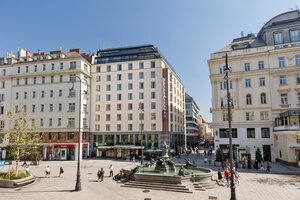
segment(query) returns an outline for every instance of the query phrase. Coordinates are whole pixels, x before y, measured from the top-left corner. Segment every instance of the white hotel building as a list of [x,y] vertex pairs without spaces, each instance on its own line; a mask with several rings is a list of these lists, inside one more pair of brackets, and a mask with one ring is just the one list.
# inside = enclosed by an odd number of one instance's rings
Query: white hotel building
[[[17,56],[10,54],[5,58],[0,58],[0,98],[1,103],[0,108],[0,122],[1,128],[9,129],[9,123],[5,114],[9,111],[16,113],[20,105],[23,105],[29,119],[31,119],[31,123],[36,125],[43,136],[41,147],[41,151],[42,159],[61,160],[74,160],[77,156],[77,142],[80,135],[80,142],[83,147],[83,156],[87,156],[89,152],[90,144],[89,146],[90,100],[86,95],[80,95],[79,89],[81,84],[82,91],[90,90],[90,62],[80,55],[79,49],[74,49],[67,52],[57,51],[53,51],[48,54],[41,52],[33,53],[20,49]],[[0,147],[4,159],[6,156],[5,149],[7,145],[2,143]],[[79,120],[79,109],[82,111],[81,119]],[[81,82],[75,76],[79,77],[86,80]],[[73,85],[73,81],[75,90],[69,91]],[[79,121],[81,122],[80,134],[79,133]],[[79,106],[79,95],[82,103]]]
[[[294,135],[300,126],[300,20],[299,10],[295,10],[278,15],[267,22],[261,29],[257,35],[251,34],[234,39],[231,43],[220,50],[212,54],[208,61],[212,91],[212,102],[213,126],[216,148],[220,147],[227,151],[229,142],[227,129],[228,122],[226,88],[229,87],[232,99],[232,122],[234,153],[238,160],[245,156],[250,156],[252,160],[255,159],[255,152],[257,148],[261,148],[265,161],[276,160],[289,164],[294,165],[300,160],[300,139]],[[228,53],[228,63],[232,70],[230,74],[230,83],[228,87],[225,83],[223,69],[225,62],[224,55]]]
[[141,152],[141,146],[145,147],[145,153],[150,152],[155,152],[165,141],[175,151],[179,151],[179,148],[183,148],[185,144],[185,90],[182,82],[174,70],[165,59],[153,45],[140,46],[99,50],[95,56],[92,67],[91,108],[92,112],[91,119],[91,128],[93,149],[96,156],[103,157],[117,157],[140,156]]

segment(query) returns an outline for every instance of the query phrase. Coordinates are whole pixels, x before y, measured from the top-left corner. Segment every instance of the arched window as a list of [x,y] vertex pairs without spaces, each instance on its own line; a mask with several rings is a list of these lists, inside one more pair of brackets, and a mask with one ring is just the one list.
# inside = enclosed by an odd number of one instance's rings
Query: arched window
[[251,94],[247,94],[246,97],[246,104],[248,105],[252,104],[252,99]]
[[220,67],[220,74],[223,74],[223,67]]
[[265,93],[261,93],[260,97],[261,101],[261,104],[266,104],[266,94]]

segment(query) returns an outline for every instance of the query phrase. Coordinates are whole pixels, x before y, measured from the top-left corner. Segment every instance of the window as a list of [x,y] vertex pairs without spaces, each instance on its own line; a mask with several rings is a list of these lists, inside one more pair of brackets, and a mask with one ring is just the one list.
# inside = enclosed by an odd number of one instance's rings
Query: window
[[68,97],[75,97],[76,95],[76,91],[73,89],[69,89],[69,93]]
[[252,99],[251,94],[247,94],[246,97],[246,103],[247,105],[251,105],[252,103]]
[[156,130],[156,124],[154,123],[152,124],[151,125],[151,130]]
[[28,78],[25,78],[25,85],[28,85]]
[[5,81],[2,81],[1,84],[1,88],[4,89],[5,87]]
[[247,88],[251,88],[251,79],[245,79],[245,87]]
[[155,61],[151,61],[151,68],[155,68]]
[[96,85],[96,91],[99,91],[97,92],[101,91],[101,86],[100,85]]
[[128,100],[132,100],[133,96],[133,94],[132,93],[128,93]]
[[[68,140],[70,140],[74,139],[74,133],[72,132],[68,132],[67,137]],[[73,123],[71,121],[75,118],[69,118],[69,122]],[[69,128],[70,127],[72,126],[69,126],[70,123],[68,123]],[[75,122],[74,121],[74,123],[75,123]]]
[[128,80],[132,80],[133,76],[133,74],[132,73],[128,73]]
[[259,78],[259,85],[262,86],[260,87],[265,86],[265,78]]
[[53,90],[50,90],[50,97],[53,97]]
[[132,103],[128,103],[128,110],[132,110],[133,108],[133,107]]
[[[221,138],[229,138],[229,133],[228,129],[219,129],[220,137]],[[237,138],[238,137],[237,130],[236,128],[232,128],[232,138]]]
[[27,65],[26,68],[26,74],[29,70],[29,67]]
[[250,71],[250,63],[245,63],[244,66],[244,70],[246,71]]
[[95,121],[99,122],[100,120],[100,114],[97,114],[95,118]]
[[223,88],[223,82],[220,82],[220,90],[224,89]]
[[51,76],[51,83],[54,83],[54,76]]
[[280,68],[285,67],[285,57],[279,57],[278,60],[278,64]]
[[16,82],[17,85],[21,84],[20,83],[20,79],[17,79]]
[[139,64],[139,69],[144,69],[144,64],[145,63],[141,62]]
[[69,103],[68,106],[69,104],[69,108],[68,112],[75,112],[75,103]]
[[63,69],[63,63],[60,63],[60,69]]
[[110,125],[108,124],[106,124],[106,131],[110,131]]
[[98,75],[96,77],[96,82],[100,82],[101,81],[101,77],[102,76]]
[[74,62],[70,62],[70,69],[69,67],[70,70],[75,69],[76,69],[76,61],[72,61]]
[[111,75],[107,75],[106,77],[106,81],[111,81]]
[[139,113],[139,120],[144,120],[144,113]]
[[42,84],[45,84],[45,77],[42,77]]
[[280,76],[279,77],[280,85],[286,85],[287,84],[286,80],[286,76],[284,75]]
[[106,111],[110,111],[111,109],[111,105],[110,104],[106,104]]
[[261,128],[261,138],[270,138],[270,129],[268,128]]
[[144,93],[140,92],[142,93],[139,93],[139,99],[144,99]]
[[117,114],[117,121],[121,121],[122,119],[121,114]]
[[40,119],[40,126],[43,127],[44,123],[43,124],[43,119]]
[[54,70],[55,68],[55,66],[53,62],[51,65],[51,70]]
[[155,102],[151,102],[151,109],[156,109],[156,103]]
[[282,33],[274,33],[274,41],[275,45],[280,44],[284,43],[283,42],[283,37]]
[[295,64],[296,66],[300,66],[300,55],[296,55],[295,58]]
[[44,112],[44,104],[41,104],[41,112]]
[[15,106],[15,113],[19,112],[18,111],[18,106]]
[[290,30],[290,38],[291,42],[295,42],[300,40],[299,34],[299,30]]
[[296,74],[296,83],[299,84],[300,84],[300,74]]
[[111,91],[111,85],[106,85],[106,91]]
[[75,118],[68,118],[68,127],[75,127]]
[[35,105],[32,105],[32,113],[36,112],[35,111]]
[[151,99],[155,99],[156,97],[156,93],[155,92],[151,92]]
[[4,113],[4,106],[1,106],[0,109],[0,114],[3,115]]
[[122,75],[121,74],[117,74],[117,80],[122,80]]
[[260,61],[259,60],[258,65],[259,70],[263,70],[264,68],[264,61]]
[[53,122],[52,118],[49,118],[49,125],[51,128],[52,124],[52,120]]
[[70,74],[69,77],[69,82],[73,83],[74,82],[76,81],[76,74]]
[[132,131],[133,130],[132,126],[133,128],[132,124],[128,124],[128,131]]
[[24,99],[27,99],[27,92],[24,92]]
[[247,128],[247,138],[255,138],[255,129],[253,128]]
[[[228,117],[228,113],[223,113],[222,115],[223,121],[228,121],[229,120]],[[231,116],[231,120],[232,118],[232,112],[230,116]]]
[[3,76],[6,76],[6,70],[4,68],[2,71]]
[[106,121],[110,121],[110,114],[106,114]]
[[117,104],[117,109],[119,112],[122,108],[122,105],[121,104]]
[[246,121],[253,121],[254,119],[254,112],[246,112]]
[[97,66],[96,68],[96,72],[99,72],[97,73],[101,72],[101,66]]
[[261,93],[260,97],[261,103],[262,104],[266,104],[266,94],[265,93]]
[[111,66],[109,65],[106,66],[106,71],[109,72],[111,71]]
[[269,116],[268,111],[260,111],[260,119],[263,120],[269,120]]
[[282,105],[287,105],[288,103],[288,96],[285,92],[285,94],[282,94],[280,95],[281,101],[280,101]]
[[133,88],[133,84],[132,83],[128,83],[128,90],[132,90]]
[[139,89],[144,89],[144,84],[145,83],[141,82],[139,84]]
[[83,111],[84,113],[88,113],[88,108],[87,104],[83,104]]
[[144,79],[144,73],[143,72],[139,72],[139,79]]
[[[58,118],[58,126],[62,126],[61,125],[62,118]],[[58,136],[61,136],[59,134],[58,132]],[[60,139],[60,137],[57,138]]]
[[110,101],[111,99],[111,95],[107,94],[106,97],[106,101]]
[[0,129],[4,129],[5,127],[5,122],[6,121],[2,120],[0,122]]
[[156,82],[152,81],[154,82],[151,82],[151,88],[156,88]]
[[128,119],[129,121],[133,120],[133,116],[132,113],[129,113],[128,115]]
[[298,99],[298,104],[300,104],[300,93],[298,91],[297,95]]
[[62,111],[62,104],[59,104],[58,111]]
[[19,99],[19,94],[20,93],[16,92],[16,99]]
[[132,70],[133,68],[133,67],[132,63],[128,63],[128,70]]
[[151,120],[156,120],[156,113],[151,113]]
[[155,71],[151,71],[151,78],[155,78],[156,76]]
[[63,82],[63,75],[60,75],[59,82]]
[[117,65],[117,70],[120,71],[122,70],[122,65],[120,64]]
[[117,84],[117,90],[122,90],[122,84]]
[[49,107],[49,111],[52,112],[53,112],[53,104],[50,104]]
[[117,94],[117,100],[122,100],[122,95],[121,94]]
[[63,92],[61,91],[63,90],[59,90],[59,95],[57,96],[61,97]]
[[20,73],[20,67],[17,68],[17,73]]

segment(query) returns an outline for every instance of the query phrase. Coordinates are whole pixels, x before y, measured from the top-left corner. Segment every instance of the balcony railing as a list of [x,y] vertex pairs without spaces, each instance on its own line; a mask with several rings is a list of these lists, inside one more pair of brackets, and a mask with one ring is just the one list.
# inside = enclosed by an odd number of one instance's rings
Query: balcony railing
[[274,131],[287,131],[285,130],[292,131],[297,131],[300,127],[299,125],[289,125],[291,126],[285,125],[287,126],[276,126],[274,127]]

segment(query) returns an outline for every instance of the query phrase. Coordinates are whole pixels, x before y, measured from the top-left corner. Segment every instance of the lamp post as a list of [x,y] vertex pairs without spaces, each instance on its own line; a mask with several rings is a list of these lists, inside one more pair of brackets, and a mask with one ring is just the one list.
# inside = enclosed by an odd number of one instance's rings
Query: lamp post
[[140,133],[142,137],[141,146],[141,165],[143,165],[144,161],[144,155],[143,148],[144,150],[143,144],[143,140],[142,129],[143,119],[141,115],[144,111],[144,110],[141,105],[141,102],[138,109],[140,112],[140,117],[139,115],[140,119]]
[[231,172],[230,182],[231,196],[230,200],[236,200],[235,186],[234,182],[233,165],[233,151],[232,138],[231,117],[231,104],[229,88],[229,72],[231,72],[231,68],[228,65],[228,56],[226,52],[225,61],[225,67],[224,69],[225,75],[224,79],[226,80],[227,90],[227,100],[228,118],[228,124],[229,134],[230,158],[230,174]]
[[[81,126],[81,93],[81,85],[83,82],[87,82],[85,83],[88,84],[86,79],[78,77],[76,74],[75,78],[79,79],[80,83],[79,96],[79,116],[78,123],[79,121],[78,130],[78,150],[77,171],[76,180],[75,191],[81,191],[81,187],[80,172],[80,151],[81,147],[80,143],[81,137],[80,138]],[[70,91],[74,91],[74,82],[75,84],[76,80],[74,80],[72,88],[71,87]],[[83,94],[87,95],[87,90],[85,90]]]

